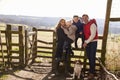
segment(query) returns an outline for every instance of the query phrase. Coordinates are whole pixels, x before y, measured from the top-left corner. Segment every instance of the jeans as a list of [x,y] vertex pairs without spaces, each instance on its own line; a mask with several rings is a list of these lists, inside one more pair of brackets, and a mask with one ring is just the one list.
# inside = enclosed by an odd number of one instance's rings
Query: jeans
[[86,52],[89,62],[90,68],[89,72],[93,74],[95,74],[95,65],[96,55],[97,45],[97,41],[93,42],[88,43],[87,47],[86,48]]

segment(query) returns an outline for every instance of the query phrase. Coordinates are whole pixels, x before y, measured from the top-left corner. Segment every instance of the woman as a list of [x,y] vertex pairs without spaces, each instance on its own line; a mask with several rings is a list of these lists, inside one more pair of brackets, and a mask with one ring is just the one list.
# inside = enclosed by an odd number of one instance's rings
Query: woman
[[55,57],[58,58],[62,58],[63,49],[64,41],[66,40],[67,36],[64,32],[63,29],[64,26],[65,28],[66,24],[66,23],[64,19],[61,19],[58,24],[56,28],[56,32],[57,40],[57,46],[56,53]]
[[65,67],[65,73],[69,75],[70,64],[70,60],[71,54],[73,57],[74,54],[72,50],[71,45],[75,40],[75,35],[77,28],[75,25],[72,25],[71,21],[67,21],[66,24],[66,26],[61,28],[65,31],[64,32],[67,36],[67,38],[65,39],[63,48],[65,52],[64,53]]
[[66,39],[67,41],[67,35],[64,33],[63,28],[64,27],[66,26],[66,22],[65,19],[61,19],[58,24],[56,28],[57,44],[56,52],[55,56],[56,70],[56,74],[58,74],[58,70],[60,61],[62,58],[63,50],[63,46]]

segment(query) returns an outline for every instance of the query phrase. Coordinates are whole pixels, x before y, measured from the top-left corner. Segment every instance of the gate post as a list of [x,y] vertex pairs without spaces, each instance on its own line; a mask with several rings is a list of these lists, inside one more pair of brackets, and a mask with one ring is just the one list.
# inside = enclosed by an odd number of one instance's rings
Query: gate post
[[54,30],[53,33],[53,48],[52,61],[52,72],[55,68],[55,58],[56,46],[56,34]]
[[35,62],[35,59],[37,55],[37,30],[34,26],[33,31],[36,32],[35,35],[32,36],[32,39],[34,43],[33,45],[33,49],[32,52],[33,50],[32,59],[32,63]]
[[10,52],[11,48],[12,39],[11,30],[11,25],[9,24],[5,25],[7,26],[6,29],[6,35],[5,33],[6,38],[7,50],[7,60],[8,68],[10,68],[11,64],[11,50]]
[[27,66],[28,62],[28,43],[27,36],[28,38],[27,33],[28,33],[26,29],[25,31],[25,66]]
[[24,34],[23,26],[18,26],[19,28],[19,50],[20,62],[20,67],[23,68],[24,66],[24,38],[23,34]]

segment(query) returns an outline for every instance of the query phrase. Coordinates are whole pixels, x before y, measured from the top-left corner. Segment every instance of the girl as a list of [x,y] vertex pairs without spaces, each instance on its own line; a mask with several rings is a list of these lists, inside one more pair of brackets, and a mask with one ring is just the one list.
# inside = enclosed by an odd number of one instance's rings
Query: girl
[[55,57],[60,59],[62,57],[63,49],[64,41],[66,40],[67,36],[64,32],[64,30],[62,28],[66,26],[66,23],[64,19],[61,19],[58,24],[56,28],[56,32],[57,40],[57,46],[56,53]]
[[65,19],[61,19],[58,24],[56,28],[57,44],[56,48],[55,61],[56,65],[55,63],[56,67],[55,65],[56,71],[56,76],[58,74],[58,70],[60,61],[62,58],[63,51],[63,47],[64,43],[67,38],[67,36],[64,32],[62,28],[66,26],[66,22]]

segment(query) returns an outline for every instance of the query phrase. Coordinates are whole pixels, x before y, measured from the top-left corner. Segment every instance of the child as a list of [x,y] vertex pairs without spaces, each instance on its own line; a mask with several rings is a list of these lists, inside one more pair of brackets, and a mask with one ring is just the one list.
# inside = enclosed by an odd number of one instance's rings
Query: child
[[56,48],[55,61],[56,65],[55,63],[56,67],[55,65],[56,71],[56,75],[58,75],[58,70],[60,61],[62,57],[63,51],[63,46],[66,39],[67,41],[66,37],[67,39],[67,36],[64,32],[62,28],[66,26],[66,22],[65,19],[61,19],[58,24],[56,28],[57,44]]
[[81,48],[83,48],[83,46],[82,46],[84,42],[83,27],[83,23],[81,23],[78,16],[76,15],[74,15],[73,18],[73,23],[71,23],[77,27],[75,42],[75,48],[78,48],[77,41],[79,37],[82,39],[82,43]]
[[67,21],[66,24],[66,30],[64,27],[63,29],[68,38],[73,42],[75,41],[75,35],[77,28],[75,25],[72,25],[71,21]]

